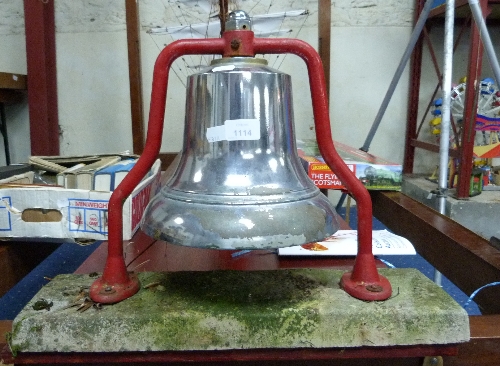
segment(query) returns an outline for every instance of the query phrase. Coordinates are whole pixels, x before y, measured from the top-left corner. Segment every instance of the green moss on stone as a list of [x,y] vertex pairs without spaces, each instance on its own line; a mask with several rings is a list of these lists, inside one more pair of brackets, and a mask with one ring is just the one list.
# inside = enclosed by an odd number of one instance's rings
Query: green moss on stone
[[39,352],[105,351],[186,350],[286,347],[343,347],[365,345],[395,345],[458,342],[465,339],[468,331],[467,314],[447,294],[415,270],[380,270],[393,283],[394,297],[382,302],[365,302],[353,298],[340,289],[338,283],[344,271],[307,269],[300,270],[182,272],[164,273],[138,273],[143,288],[135,295],[117,304],[104,306],[102,310],[90,309],[81,314],[74,308],[64,308],[74,299],[67,294],[89,285],[95,280],[87,276],[69,275],[58,276],[43,288],[33,301],[43,297],[55,303],[50,311],[35,311],[27,306],[14,322],[13,345],[22,351]]

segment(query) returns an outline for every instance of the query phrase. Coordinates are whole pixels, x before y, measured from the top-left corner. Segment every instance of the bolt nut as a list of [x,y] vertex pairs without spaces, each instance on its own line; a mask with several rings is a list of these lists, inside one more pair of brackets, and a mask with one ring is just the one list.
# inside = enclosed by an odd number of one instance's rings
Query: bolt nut
[[110,286],[107,287],[103,290],[107,292],[108,292],[112,291],[112,287]]
[[235,51],[239,49],[241,44],[241,40],[237,39],[233,39],[231,42],[231,49]]
[[433,357],[432,359],[431,357],[430,364],[431,365],[435,366],[434,365],[438,366],[437,365],[439,364],[439,360],[435,357]]

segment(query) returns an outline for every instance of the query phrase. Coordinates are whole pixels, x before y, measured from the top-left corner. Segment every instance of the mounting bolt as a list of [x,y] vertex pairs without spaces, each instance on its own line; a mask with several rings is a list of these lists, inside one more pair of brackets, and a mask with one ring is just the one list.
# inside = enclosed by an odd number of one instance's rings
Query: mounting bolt
[[383,291],[383,287],[379,285],[368,285],[365,287],[367,291],[374,292],[381,292]]
[[238,50],[241,44],[241,40],[237,39],[233,39],[231,42],[231,49],[235,51]]
[[443,366],[443,358],[440,356],[428,356],[424,358],[423,366]]
[[104,289],[107,293],[108,292],[112,291],[112,287],[109,286]]

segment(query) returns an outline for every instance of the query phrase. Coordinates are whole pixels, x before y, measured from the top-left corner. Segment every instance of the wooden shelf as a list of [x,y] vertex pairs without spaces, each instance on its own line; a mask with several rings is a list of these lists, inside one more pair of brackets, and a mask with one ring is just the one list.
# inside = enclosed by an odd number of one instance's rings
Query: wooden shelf
[[20,74],[15,74],[3,72],[0,72],[0,89],[21,90],[27,90],[27,76]]

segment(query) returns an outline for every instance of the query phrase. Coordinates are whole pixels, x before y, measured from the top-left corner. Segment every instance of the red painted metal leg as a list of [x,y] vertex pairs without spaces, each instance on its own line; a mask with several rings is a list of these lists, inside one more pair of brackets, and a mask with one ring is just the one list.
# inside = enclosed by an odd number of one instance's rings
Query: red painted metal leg
[[92,300],[99,303],[110,304],[119,302],[132,296],[140,290],[140,283],[135,273],[130,273],[123,282],[107,282],[102,277],[96,280],[92,285],[90,289],[90,296]]
[[353,272],[346,272],[341,279],[340,284],[343,289],[352,296],[359,299],[367,301],[386,300],[392,295],[392,288],[390,282],[383,276],[379,274],[376,269],[373,254],[357,254]]

